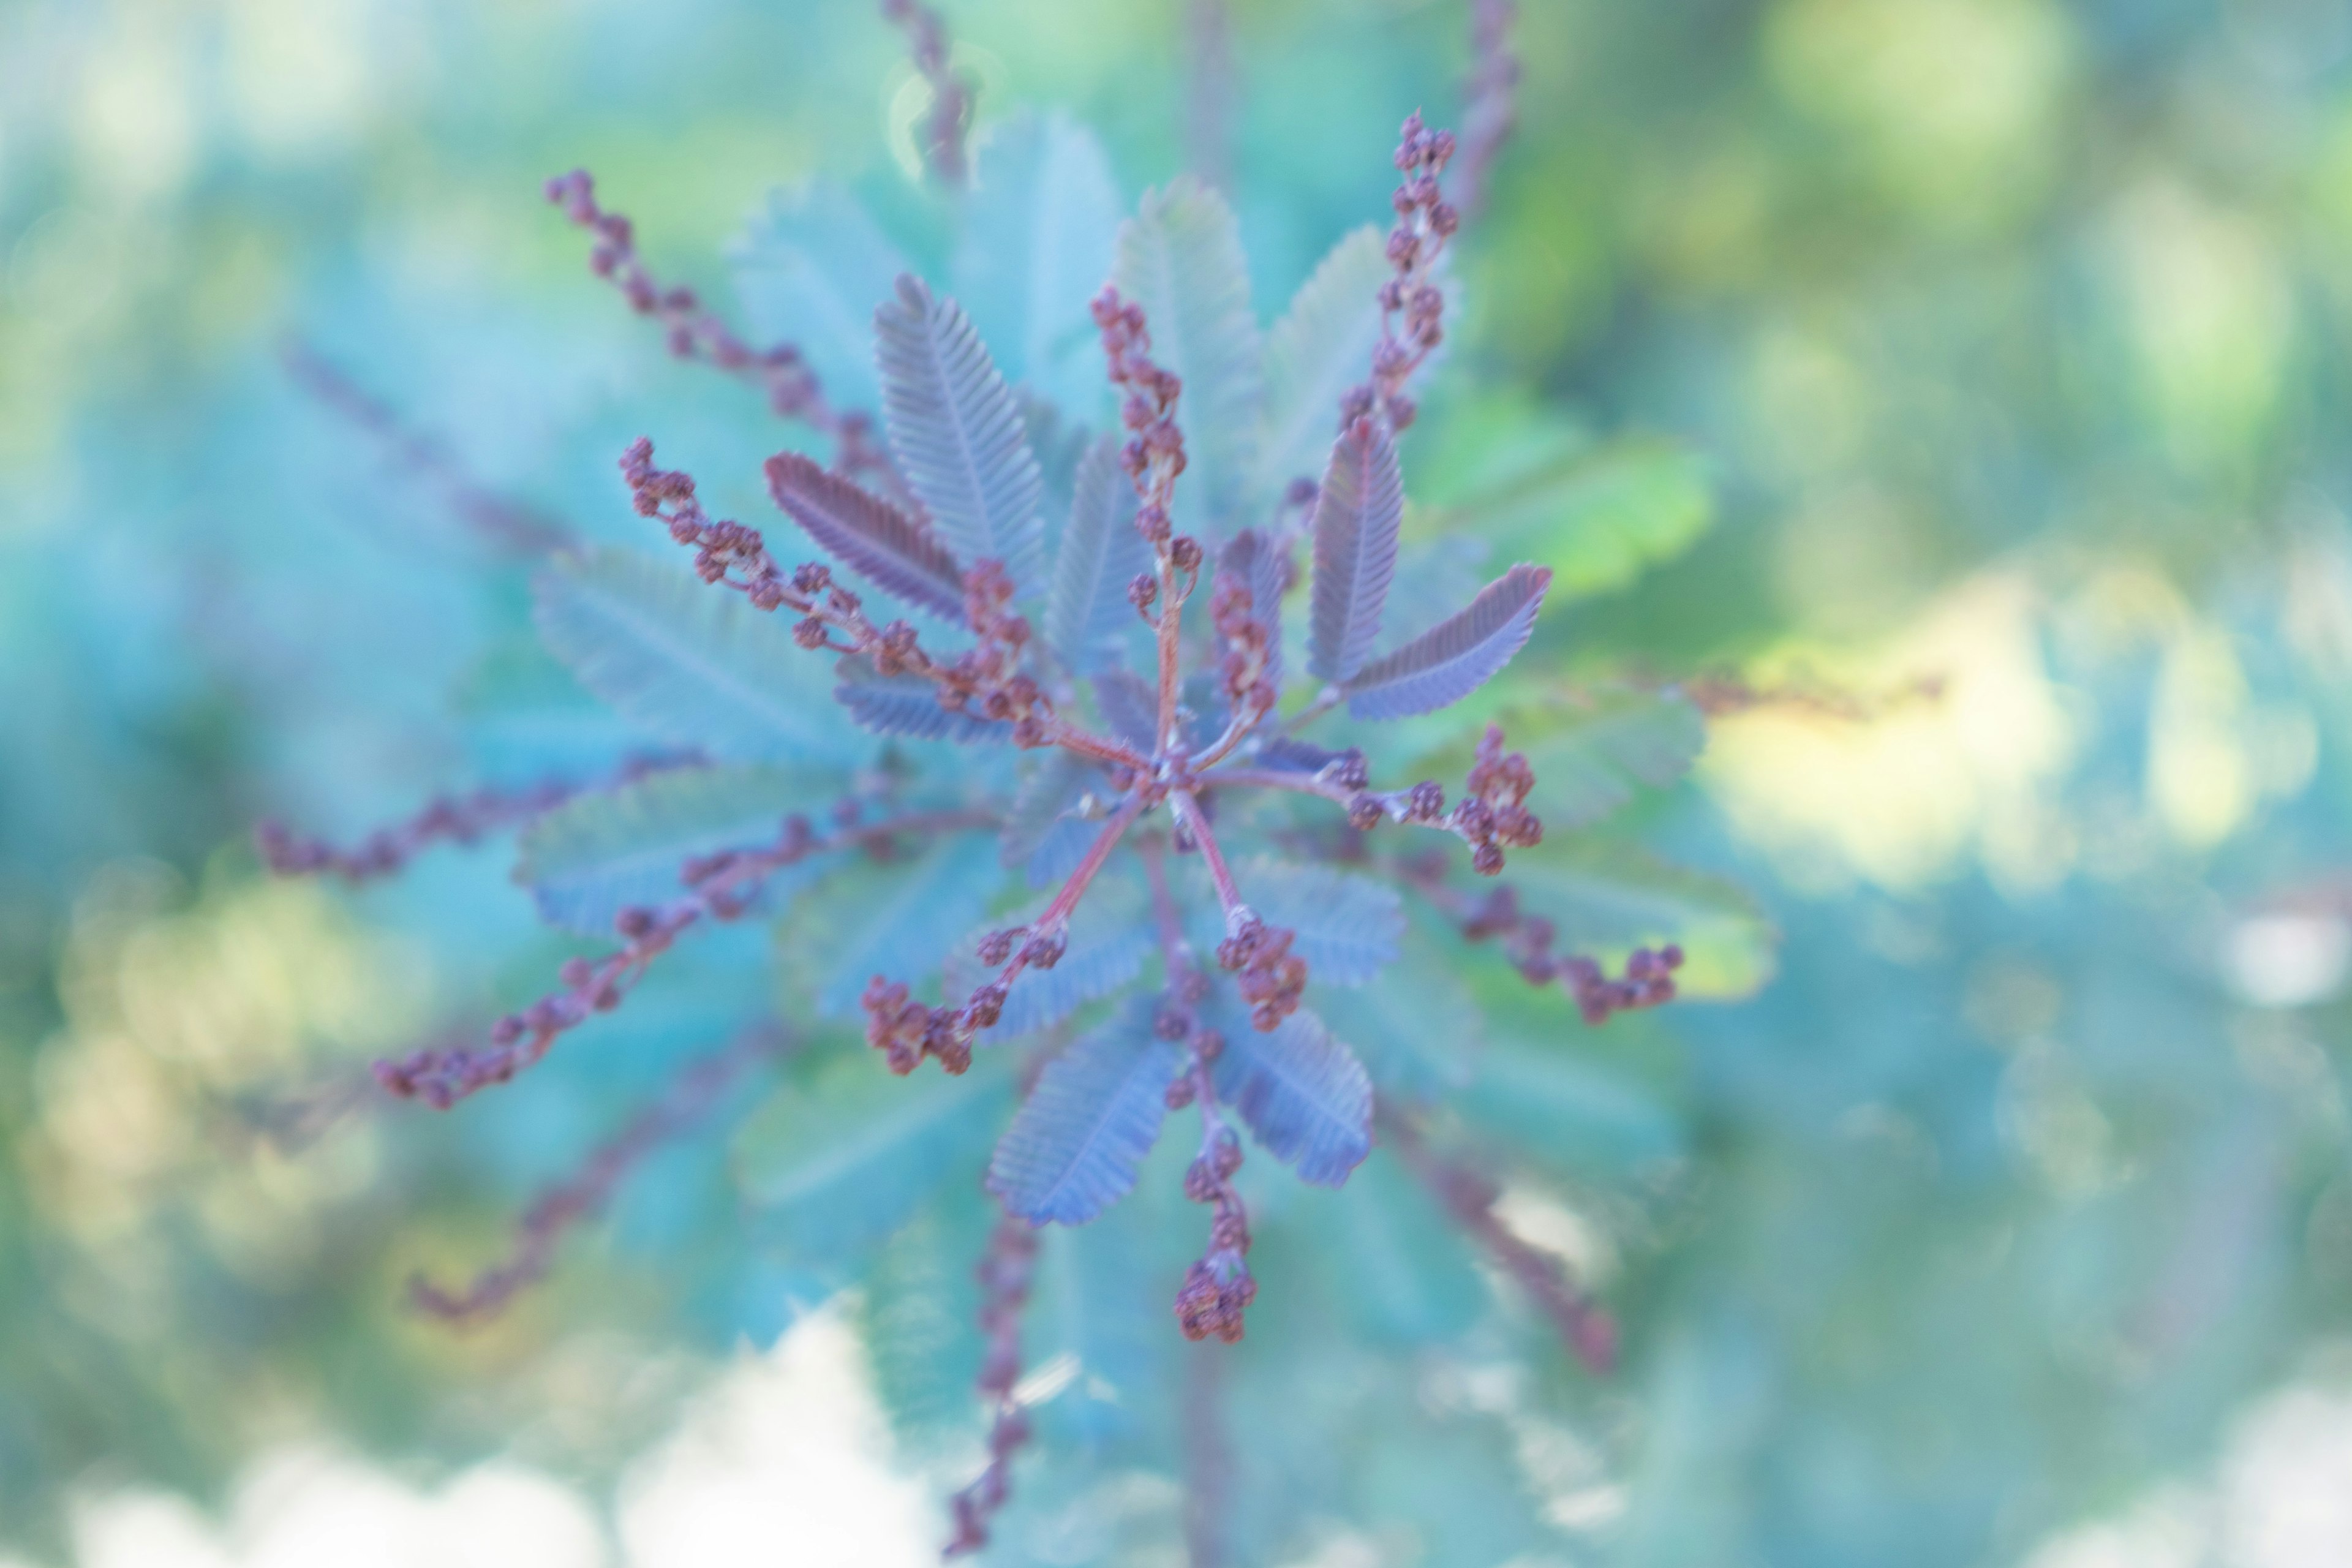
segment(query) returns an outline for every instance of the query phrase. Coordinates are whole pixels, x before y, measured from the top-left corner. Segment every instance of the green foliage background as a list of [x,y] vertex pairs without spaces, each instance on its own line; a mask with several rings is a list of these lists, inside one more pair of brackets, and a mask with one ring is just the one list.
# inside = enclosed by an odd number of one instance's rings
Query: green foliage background
[[[1262,1300],[1234,1404],[1246,1561],[1304,1561],[1341,1523],[1395,1562],[2004,1564],[2166,1478],[2203,1473],[2251,1400],[2326,1370],[2352,1317],[2344,961],[2352,613],[2341,354],[2352,244],[2352,18],[2320,0],[1687,0],[1647,6],[1523,0],[1523,125],[1461,250],[1462,331],[1407,468],[1422,531],[1474,530],[1561,574],[1515,698],[1611,831],[1745,886],[1780,931],[1777,959],[1733,945],[1717,989],[1756,996],[1583,1027],[1478,970],[1493,1035],[1465,1096],[1625,1323],[1626,1366],[1597,1384],[1506,1310],[1392,1169],[1268,1210]],[[613,541],[635,538],[610,464],[641,429],[747,518],[773,428],[740,390],[670,361],[586,272],[537,182],[579,163],[637,221],[656,264],[734,305],[723,257],[772,187],[824,172],[921,234],[907,169],[919,100],[894,37],[864,6],[685,0],[30,0],[0,14],[0,1546],[66,1562],[75,1489],[140,1481],[212,1497],[268,1444],[315,1432],[427,1473],[508,1449],[601,1486],[741,1339],[763,1344],[835,1283],[791,1215],[746,1214],[719,1135],[663,1156],[509,1323],[460,1339],[404,1313],[403,1279],[492,1254],[512,1212],[771,983],[759,932],[680,952],[628,1042],[450,1117],[368,1114],[311,1142],[285,1132],[285,1094],[548,973],[568,947],[534,931],[499,850],[441,858],[363,899],[260,880],[244,835],[266,810],[345,833],[568,743],[558,715],[524,747],[500,718],[535,700],[522,575],[476,552],[430,489],[291,387],[274,348],[298,331],[385,395],[482,477]],[[1412,106],[1452,119],[1469,33],[1450,3],[1237,3],[1232,171],[1263,316],[1349,226],[1384,216],[1395,123]],[[1005,0],[946,7],[982,108],[1061,104],[1100,130],[1130,198],[1185,162],[1185,8]],[[1596,742],[1593,691],[1701,671],[1878,695],[1935,675],[1945,696],[1847,719],[1782,707],[1695,732]],[[1133,1410],[1061,1400],[1024,1485],[1042,1511],[1166,1395],[1177,1344],[1113,1336],[1102,1363],[1139,1366]],[[940,1211],[890,1234],[865,1307],[951,1338],[978,1218]],[[977,1427],[953,1378],[915,1352],[875,1370],[911,1430]],[[1054,1268],[1107,1272],[1196,1216],[1140,1196]]]

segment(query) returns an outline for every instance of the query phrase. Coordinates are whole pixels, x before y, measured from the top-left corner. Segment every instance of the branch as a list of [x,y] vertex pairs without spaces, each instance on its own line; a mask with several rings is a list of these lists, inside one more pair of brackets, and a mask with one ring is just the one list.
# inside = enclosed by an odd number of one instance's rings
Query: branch
[[1244,1160],[1238,1133],[1226,1123],[1219,1109],[1211,1066],[1225,1047],[1223,1036],[1202,1025],[1196,1009],[1208,994],[1209,982],[1192,957],[1171,892],[1159,840],[1139,843],[1168,978],[1155,1030],[1164,1039],[1185,1042],[1190,1053],[1185,1070],[1168,1086],[1167,1103],[1171,1110],[1197,1101],[1202,1116],[1202,1143],[1182,1181],[1187,1198],[1213,1207],[1210,1244],[1204,1255],[1189,1267],[1173,1305],[1185,1337],[1197,1342],[1213,1334],[1228,1344],[1244,1337],[1245,1312],[1258,1289],[1245,1259],[1252,1242],[1244,1204],[1232,1178]]
[[[899,619],[877,627],[864,613],[862,598],[834,580],[830,567],[812,561],[784,573],[758,530],[709,517],[690,474],[654,467],[652,441],[641,437],[624,452],[619,464],[638,514],[663,521],[674,542],[696,549],[695,571],[704,581],[742,593],[760,611],[791,610],[803,617],[793,627],[794,641],[804,648],[869,658],[882,676],[912,675],[932,681],[942,709],[1011,724],[1013,742],[1027,747],[1059,745],[1095,760],[1148,769],[1149,760],[1121,742],[1092,734],[1057,716],[1051,698],[1019,666],[1031,637],[1027,620],[1009,610],[1014,586],[998,562],[982,561],[961,575],[962,610],[979,645],[943,662],[923,648],[914,626]],[[825,474],[799,454],[784,453],[768,459],[771,491],[788,512],[819,500],[829,509],[857,507],[872,510],[863,521],[874,538],[923,543],[922,526],[845,479]],[[941,552],[935,574],[921,579],[942,612],[952,605],[952,561]]]
[[861,411],[837,409],[826,398],[818,377],[797,347],[788,342],[756,351],[713,312],[703,309],[693,289],[661,286],[639,257],[629,218],[598,207],[592,177],[583,169],[547,181],[544,193],[572,223],[596,237],[590,265],[596,274],[614,282],[634,310],[664,325],[670,353],[682,360],[700,360],[763,389],[775,414],[807,425],[835,442],[836,468],[845,474],[872,473],[896,489],[897,477],[882,447],[876,441],[872,418]]
[[907,32],[914,66],[932,89],[933,99],[925,129],[922,152],[929,173],[950,187],[962,184],[969,174],[963,142],[971,113],[973,94],[970,84],[949,68],[950,53],[944,26],[936,11],[916,0],[882,0],[882,16]]
[[1379,1120],[1391,1147],[1464,1227],[1528,1294],[1551,1321],[1566,1344],[1589,1370],[1601,1374],[1615,1366],[1619,1338],[1614,1319],[1573,1283],[1561,1259],[1536,1248],[1507,1228],[1493,1211],[1500,1191],[1491,1180],[1466,1165],[1440,1157],[1428,1148],[1417,1128],[1405,1117],[1384,1110]]
[[1471,942],[1498,939],[1511,963],[1529,984],[1542,988],[1557,980],[1575,1001],[1586,1024],[1598,1026],[1615,1013],[1654,1007],[1673,1001],[1678,994],[1674,975],[1685,960],[1680,945],[1668,943],[1659,949],[1637,948],[1628,958],[1622,976],[1610,977],[1594,960],[1582,956],[1553,954],[1556,929],[1550,921],[1521,911],[1514,889],[1501,885],[1475,899],[1446,887],[1441,865],[1408,858],[1397,866],[1404,880],[1454,921]]
[[912,999],[908,985],[875,974],[861,999],[867,1016],[867,1044],[886,1053],[891,1071],[903,1075],[913,1071],[926,1057],[936,1057],[949,1074],[959,1075],[970,1067],[971,1044],[979,1031],[995,1025],[1009,996],[1012,983],[1027,968],[1052,969],[1067,949],[1067,920],[1128,828],[1150,804],[1149,793],[1138,789],[1122,803],[1045,910],[1032,924],[991,932],[980,945],[982,963],[1006,964],[997,978],[975,989],[961,1005],[931,1007]]
[[1459,205],[1465,218],[1479,216],[1487,205],[1493,166],[1517,125],[1517,91],[1523,69],[1512,37],[1517,16],[1514,0],[1470,0],[1474,64],[1465,86],[1461,160],[1457,181]]
[[1443,787],[1427,779],[1402,791],[1369,792],[1368,774],[1360,752],[1339,753],[1314,772],[1227,765],[1202,774],[1197,782],[1206,784],[1269,788],[1315,795],[1345,806],[1350,827],[1366,833],[1383,821],[1435,828],[1458,837],[1473,849],[1473,868],[1481,875],[1496,875],[1505,867],[1505,847],[1532,847],[1542,842],[1543,823],[1523,805],[1537,781],[1524,753],[1506,752],[1502,727],[1490,724],[1478,743],[1463,797],[1448,813]]
[[519,1293],[546,1277],[561,1239],[572,1226],[602,1211],[621,1183],[656,1147],[693,1129],[724,1097],[754,1062],[782,1057],[799,1043],[772,1027],[750,1030],[730,1047],[684,1064],[657,1101],[631,1119],[616,1135],[596,1148],[578,1173],[542,1193],[524,1214],[514,1247],[502,1262],[479,1273],[461,1291],[449,1291],[419,1276],[410,1281],[411,1301],[424,1313],[458,1324],[477,1322],[503,1311]]
[[950,1500],[956,1532],[942,1551],[944,1560],[980,1551],[989,1543],[989,1521],[1009,1499],[1010,1461],[1032,1436],[1032,1425],[1015,1393],[1022,1367],[1020,1339],[1021,1314],[1029,1295],[1038,1242],[1034,1226],[1008,1214],[996,1222],[976,1272],[984,1290],[978,1321],[987,1341],[978,1387],[992,1406],[988,1461],[980,1477]]
[[1442,198],[1439,179],[1455,147],[1450,132],[1426,130],[1417,110],[1404,121],[1393,163],[1403,178],[1392,199],[1399,219],[1389,237],[1387,253],[1396,273],[1381,289],[1381,334],[1373,354],[1370,381],[1350,391],[1342,400],[1340,429],[1379,410],[1393,431],[1402,431],[1413,422],[1418,407],[1404,391],[1408,380],[1442,342],[1443,295],[1433,280],[1437,260],[1460,223],[1458,211]]
[[291,378],[322,405],[375,438],[409,474],[439,489],[453,512],[474,531],[503,548],[523,554],[542,554],[572,542],[567,527],[526,503],[503,497],[478,482],[439,441],[410,428],[389,405],[363,389],[309,343],[291,336],[281,343],[280,359]]
[[649,967],[680,935],[707,918],[728,922],[745,913],[772,874],[815,855],[849,847],[875,847],[905,834],[952,831],[994,825],[992,814],[971,811],[913,813],[869,824],[849,823],[818,835],[805,816],[790,816],[775,844],[688,859],[681,872],[691,891],[660,907],[624,909],[615,921],[625,945],[601,959],[572,958],[562,967],[562,988],[494,1025],[488,1047],[422,1050],[401,1061],[379,1060],[373,1070],[386,1090],[446,1110],[486,1087],[508,1081],[542,1058],[559,1037],[599,1012],[615,1009]]
[[587,786],[552,780],[520,791],[483,788],[463,796],[438,795],[408,818],[372,833],[350,848],[341,848],[322,838],[297,835],[277,819],[265,820],[255,829],[256,846],[271,872],[283,876],[329,874],[353,887],[396,873],[419,853],[439,841],[468,847],[491,832],[528,823],[580,795],[625,785],[656,772],[702,763],[698,753],[649,753],[626,760],[614,779]]

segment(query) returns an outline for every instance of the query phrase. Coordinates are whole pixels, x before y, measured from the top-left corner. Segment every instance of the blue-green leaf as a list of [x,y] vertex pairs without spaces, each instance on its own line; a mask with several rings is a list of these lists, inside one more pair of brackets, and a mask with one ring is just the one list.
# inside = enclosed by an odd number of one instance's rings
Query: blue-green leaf
[[824,662],[793,645],[789,625],[754,609],[739,595],[698,582],[683,566],[614,549],[560,560],[535,581],[536,617],[544,641],[588,689],[628,721],[662,740],[737,757],[848,763],[870,748],[831,700]]
[[1365,1071],[1351,1051],[1309,1010],[1296,1012],[1270,1033],[1255,1029],[1228,987],[1220,987],[1218,1015],[1225,1046],[1213,1066],[1218,1097],[1237,1111],[1262,1146],[1284,1163],[1295,1164],[1301,1180],[1319,1185],[1339,1185],[1370,1151],[1372,1090]]
[[1220,541],[1239,525],[1254,468],[1254,454],[1261,400],[1259,336],[1236,220],[1223,196],[1188,175],[1146,195],[1136,216],[1120,227],[1114,277],[1119,289],[1146,309],[1154,360],[1180,376],[1183,389],[1177,416],[1185,435],[1188,469],[1176,487],[1175,525],[1209,542]]
[[1268,332],[1265,351],[1265,400],[1258,449],[1257,496],[1264,501],[1278,497],[1292,480],[1321,475],[1340,426],[1340,403],[1349,390],[1368,382],[1382,321],[1377,293],[1393,275],[1381,230],[1368,225],[1343,236],[1295,295],[1286,314]]
[[829,399],[839,406],[872,409],[880,400],[872,351],[872,313],[906,266],[901,257],[854,196],[830,182],[818,181],[776,194],[730,251],[737,286],[754,331],[765,342],[793,342],[818,374]]
[[827,1063],[803,1079],[784,1086],[739,1131],[731,1151],[739,1184],[768,1229],[797,1256],[809,1262],[839,1258],[897,1229],[946,1179],[988,1147],[1007,1093],[1007,1075],[981,1061],[961,1078],[929,1070],[902,1078],[891,1074],[877,1053],[862,1050]]
[[813,986],[817,1012],[825,1016],[851,1016],[859,1013],[859,997],[875,974],[911,984],[936,973],[954,942],[980,920],[990,893],[1003,880],[993,837],[975,832],[945,837],[909,861],[862,866],[827,886],[823,909],[790,921],[787,953]]
[[1044,619],[1045,642],[1067,670],[1089,674],[1117,654],[1124,631],[1138,619],[1126,594],[1129,584],[1150,565],[1149,549],[1131,523],[1137,502],[1132,486],[1118,464],[1118,445],[1107,437],[1091,444],[1077,468],[1068,521],[1061,536]]
[[1059,112],[1024,113],[994,126],[978,149],[961,237],[950,265],[955,289],[1011,381],[1027,384],[1066,408],[1078,413],[1101,405],[1108,396],[1103,362],[1087,305],[1110,271],[1122,206],[1108,158],[1092,132]]
[[[543,919],[582,934],[610,935],[622,908],[657,904],[682,892],[681,868],[686,858],[727,847],[772,842],[787,814],[816,810],[843,792],[847,773],[816,770],[729,765],[663,771],[607,792],[576,797],[534,821],[520,837],[515,880],[530,889]],[[813,858],[770,879],[764,889],[771,901],[820,874],[824,863]]]
[[1182,1050],[1155,1034],[1156,999],[1139,995],[1048,1063],[998,1147],[989,1167],[988,1184],[1011,1212],[1038,1224],[1083,1225],[1131,1191],[1139,1167],[1157,1137],[1166,1113],[1165,1092],[1183,1060]]
[[929,511],[933,529],[967,568],[983,559],[996,559],[1024,593],[1037,585],[1043,543],[1040,470],[1028,443],[1020,405],[997,371],[961,308],[952,300],[934,296],[919,279],[903,274],[875,316],[877,349],[891,446],[906,481]]

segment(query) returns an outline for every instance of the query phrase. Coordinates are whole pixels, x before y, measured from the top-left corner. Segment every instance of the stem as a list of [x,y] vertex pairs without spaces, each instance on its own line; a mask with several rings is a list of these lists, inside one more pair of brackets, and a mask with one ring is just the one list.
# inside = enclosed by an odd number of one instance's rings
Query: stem
[[1316,719],[1336,708],[1344,698],[1344,693],[1339,686],[1331,685],[1324,688],[1309,704],[1285,723],[1282,733],[1294,736]]
[[1151,769],[1150,760],[1122,741],[1096,734],[1058,718],[1054,719],[1049,733],[1054,743],[1075,753],[1093,760],[1124,765],[1148,774]]
[[1158,552],[1162,607],[1158,621],[1158,752],[1163,759],[1172,752],[1175,740],[1180,655],[1179,639],[1182,602],[1175,593],[1176,572],[1171,554],[1164,544]]
[[1209,823],[1197,800],[1188,790],[1178,790],[1171,796],[1175,809],[1193,836],[1201,849],[1224,911],[1229,915],[1243,902],[1236,884]]

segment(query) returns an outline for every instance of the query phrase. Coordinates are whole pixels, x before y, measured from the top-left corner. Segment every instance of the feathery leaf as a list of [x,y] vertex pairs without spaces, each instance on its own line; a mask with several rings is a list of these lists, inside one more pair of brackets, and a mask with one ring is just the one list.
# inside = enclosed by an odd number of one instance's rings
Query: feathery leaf
[[1106,437],[1090,445],[1076,471],[1067,524],[1061,537],[1043,624],[1045,644],[1070,671],[1088,674],[1116,654],[1124,632],[1138,620],[1125,592],[1130,580],[1150,567],[1149,550],[1131,524],[1136,503],[1134,490],[1119,466],[1118,444]]
[[1464,610],[1418,637],[1360,669],[1347,686],[1350,716],[1364,720],[1393,720],[1435,711],[1470,694],[1507,664],[1528,639],[1550,578],[1549,569],[1520,564],[1487,586]]
[[883,676],[866,656],[847,656],[836,663],[837,684],[833,694],[862,729],[879,734],[957,742],[1010,742],[1011,723],[942,707],[938,699],[939,687],[929,679],[914,675]]
[[871,351],[871,314],[874,301],[885,297],[906,264],[856,197],[832,182],[819,181],[775,194],[730,251],[737,288],[754,331],[765,341],[793,343],[819,375],[830,400],[839,406],[874,408],[880,395]]
[[[1234,868],[1244,899],[1269,924],[1296,931],[1294,950],[1307,962],[1315,980],[1339,985],[1365,984],[1397,957],[1406,924],[1398,893],[1385,882],[1322,866],[1300,866],[1258,856]],[[1204,919],[1216,917],[1213,906],[1203,905]]]
[[910,983],[935,973],[955,942],[982,918],[989,896],[1003,881],[993,838],[982,833],[970,833],[945,837],[911,860],[861,867],[831,881],[823,900],[806,900],[785,918],[782,948],[798,981],[813,993],[816,1011],[825,1017],[856,1016],[861,993],[875,973]]
[[1558,1039],[1489,1041],[1468,1084],[1451,1100],[1485,1137],[1497,1138],[1534,1159],[1584,1170],[1625,1171],[1674,1158],[1684,1152],[1685,1139],[1677,1115],[1649,1086],[1587,1057],[1560,1049]]
[[1295,1163],[1301,1179],[1314,1184],[1339,1185],[1370,1150],[1372,1089],[1361,1064],[1311,1010],[1294,1013],[1272,1032],[1256,1031],[1226,984],[1218,987],[1220,1028],[1226,1042],[1213,1068],[1218,1097],[1236,1110],[1264,1148],[1286,1163]]
[[1118,235],[1114,280],[1121,292],[1145,306],[1155,360],[1181,378],[1183,390],[1177,418],[1185,435],[1188,468],[1175,493],[1175,525],[1211,542],[1222,539],[1237,525],[1250,480],[1261,395],[1260,341],[1236,220],[1223,196],[1189,175],[1148,194]]
[[1332,447],[1312,522],[1313,568],[1309,669],[1321,679],[1344,683],[1354,676],[1370,656],[1394,571],[1403,501],[1402,484],[1392,439],[1381,423],[1369,419],[1355,421]]
[[1020,404],[1002,378],[961,307],[952,300],[934,296],[918,278],[901,274],[894,292],[875,311],[876,343],[891,447],[908,485],[929,511],[937,535],[966,567],[983,559],[997,559],[1024,594],[1036,586],[1043,542],[1040,470],[1028,443]]
[[[608,792],[576,797],[535,820],[520,836],[514,879],[530,889],[543,919],[580,934],[609,937],[622,908],[658,904],[682,892],[681,868],[687,858],[733,847],[773,841],[783,816],[839,794],[847,773],[724,765],[659,772]],[[820,857],[787,868],[768,881],[764,890],[771,900],[819,876],[825,868]]]
[[849,762],[871,748],[823,694],[822,676],[792,640],[789,626],[753,609],[738,595],[708,586],[671,563],[619,550],[599,550],[559,561],[534,581],[535,617],[545,643],[587,689],[633,724],[666,742],[737,757]]
[[1123,205],[1107,156],[1092,132],[1060,113],[1019,113],[994,126],[980,147],[951,272],[955,289],[1010,381],[1027,384],[1075,414],[1100,408],[1108,395],[1087,302],[1111,268]]
[[1324,469],[1339,422],[1339,412],[1344,394],[1366,380],[1382,321],[1378,290],[1393,274],[1381,230],[1367,225],[1341,237],[1297,292],[1284,316],[1267,333],[1265,354],[1265,405],[1258,447],[1257,495],[1263,500],[1276,499],[1294,479],[1314,478]]
[[1318,1005],[1329,1026],[1343,1033],[1359,1056],[1379,1091],[1420,1103],[1455,1090],[1471,1079],[1482,1041],[1485,1024],[1473,994],[1455,972],[1455,957],[1424,940],[1409,942],[1398,962],[1358,989],[1329,988],[1318,993]]
[[1524,744],[1538,782],[1533,805],[1551,828],[1582,827],[1607,816],[1629,801],[1640,785],[1664,786],[1688,773],[1706,745],[1705,719],[1688,700],[1676,693],[1625,690],[1601,693],[1575,709],[1559,709],[1546,716],[1559,726]]
[[1158,1136],[1166,1110],[1165,1091],[1184,1060],[1179,1047],[1156,1037],[1154,999],[1139,995],[1047,1064],[1034,1088],[997,1146],[986,1181],[1009,1211],[1038,1224],[1080,1225],[1093,1219],[1132,1190],[1139,1167]]
[[895,1230],[965,1163],[984,1151],[998,1107],[1008,1092],[1007,1075],[982,1061],[958,1078],[934,1072],[898,1079],[869,1051],[835,1058],[799,1081],[787,1084],[740,1130],[730,1151],[739,1185],[768,1227],[805,1262],[835,1260]]
[[882,591],[956,626],[966,624],[961,570],[954,556],[921,523],[849,480],[827,471],[803,454],[785,452],[768,458],[766,469],[772,499],[825,552]]
[[1105,724],[1119,738],[1148,755],[1157,749],[1158,694],[1151,685],[1139,676],[1123,667],[1097,670],[1093,679],[1096,700]]

